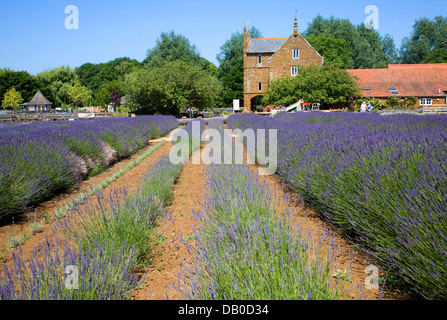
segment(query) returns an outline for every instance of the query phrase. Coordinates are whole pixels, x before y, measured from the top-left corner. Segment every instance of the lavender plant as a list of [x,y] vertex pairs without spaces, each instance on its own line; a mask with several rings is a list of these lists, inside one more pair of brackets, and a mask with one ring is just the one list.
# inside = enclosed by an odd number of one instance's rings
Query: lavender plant
[[[183,166],[170,163],[168,157],[162,157],[142,179],[139,189],[134,193],[129,193],[125,190],[115,190],[107,200],[98,193],[99,205],[93,207],[86,204],[73,207],[62,220],[59,220],[54,230],[55,237],[42,242],[33,252],[32,260],[26,261],[22,259],[20,250],[15,254],[11,268],[5,265],[0,276],[0,300],[42,300],[46,299],[59,300],[95,300],[110,299],[115,300],[128,299],[141,280],[132,273],[149,262],[148,258],[151,248],[150,235],[152,234],[158,218],[167,214],[165,207],[172,197],[172,187]],[[64,274],[69,266],[78,269],[77,278],[79,282],[76,288],[67,286],[68,275]],[[61,241],[59,235],[64,235]]]
[[167,116],[145,116],[133,118],[97,119],[85,121],[49,123],[44,122],[21,125],[0,126],[0,218],[27,211],[33,206],[57,193],[67,190],[89,175],[99,173],[115,161],[131,155],[147,144],[148,140],[152,138],[153,134],[164,135],[177,126],[178,122],[175,117]]
[[278,129],[278,174],[302,195],[308,205],[317,209],[326,217],[344,229],[347,235],[357,240],[365,250],[377,258],[388,273],[426,299],[444,299],[447,295],[447,245],[445,216],[447,211],[447,167],[444,160],[447,154],[447,117],[441,116],[356,114],[351,113],[331,114],[314,112],[297,114],[281,113],[274,118],[251,115],[233,115],[228,120],[229,127]]
[[[212,165],[207,168],[207,192],[203,210],[193,213],[198,225],[195,231],[195,248],[186,242],[188,249],[195,257],[192,265],[184,264],[176,286],[186,299],[258,300],[303,299],[341,299],[345,293],[342,283],[338,288],[332,284],[332,272],[335,268],[334,248],[324,242],[313,243],[311,237],[303,234],[301,228],[292,218],[291,213],[280,209],[283,199],[273,194],[266,181],[261,181],[247,165]],[[220,123],[209,123],[211,127],[222,128]],[[311,251],[316,258],[310,258]],[[321,239],[329,237],[326,233]]]

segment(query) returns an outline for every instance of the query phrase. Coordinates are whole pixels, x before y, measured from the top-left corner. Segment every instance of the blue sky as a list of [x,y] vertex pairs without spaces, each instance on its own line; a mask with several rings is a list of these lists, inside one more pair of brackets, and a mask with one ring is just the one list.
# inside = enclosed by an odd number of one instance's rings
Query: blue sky
[[[236,31],[242,31],[245,22],[261,31],[264,37],[287,37],[292,33],[295,10],[298,10],[298,19],[300,32],[305,30],[310,22],[319,14],[326,18],[331,16],[348,19],[355,25],[363,23],[368,15],[364,12],[367,5],[376,5],[379,10],[379,34],[391,34],[399,48],[403,37],[410,35],[415,20],[425,17],[431,19],[445,11],[445,0],[395,0],[391,1],[377,0],[315,0],[311,1],[291,0],[238,0],[206,1],[202,0],[176,1],[130,0],[124,1],[106,0],[0,0],[0,10],[2,18],[0,22],[0,68],[6,67],[18,71],[27,71],[32,74],[63,65],[68,65],[73,68],[88,62],[95,63],[107,62],[119,57],[127,57],[141,61],[145,58],[147,50],[154,47],[160,33],[172,30],[187,37],[198,49],[203,57],[217,64],[216,57],[225,41]],[[65,21],[68,16],[64,8],[69,5],[76,5],[79,10],[79,30],[69,30],[65,28]]]

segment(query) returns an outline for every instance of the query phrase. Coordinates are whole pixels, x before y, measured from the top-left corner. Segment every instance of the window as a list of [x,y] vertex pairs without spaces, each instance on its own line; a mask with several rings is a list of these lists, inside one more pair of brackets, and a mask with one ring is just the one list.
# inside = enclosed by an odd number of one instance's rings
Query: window
[[262,64],[262,55],[258,55],[258,64]]
[[421,100],[420,104],[423,105],[432,105],[432,99],[424,99],[426,98],[422,99]]
[[298,67],[296,66],[292,66],[291,69],[291,76],[296,76],[298,73]]
[[259,82],[258,85],[258,90],[261,91],[262,91],[262,82]]
[[293,49],[293,59],[299,59],[299,49]]

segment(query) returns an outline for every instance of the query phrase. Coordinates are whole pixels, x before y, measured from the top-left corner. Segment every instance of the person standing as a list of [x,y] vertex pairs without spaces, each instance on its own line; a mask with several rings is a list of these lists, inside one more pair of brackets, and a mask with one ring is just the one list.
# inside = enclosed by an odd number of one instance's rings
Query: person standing
[[361,113],[365,113],[366,111],[367,106],[366,101],[362,103],[361,106],[360,111]]

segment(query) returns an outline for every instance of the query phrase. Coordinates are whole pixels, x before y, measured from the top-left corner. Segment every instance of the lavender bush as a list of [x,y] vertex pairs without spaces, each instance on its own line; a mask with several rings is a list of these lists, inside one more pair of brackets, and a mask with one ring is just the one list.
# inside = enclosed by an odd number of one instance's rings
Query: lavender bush
[[97,174],[109,166],[113,162],[131,155],[147,144],[148,140],[155,136],[164,135],[177,126],[178,122],[175,117],[167,116],[144,116],[132,118],[96,119],[87,121],[47,123],[43,122],[24,125],[10,125],[0,128],[0,218],[13,214],[24,212],[36,204],[57,193],[68,189],[89,175]]
[[447,167],[444,160],[447,155],[447,116],[390,115],[384,116],[373,114],[327,114],[320,112],[294,114],[280,113],[274,119],[252,115],[233,115],[228,120],[229,127],[278,129],[278,174],[303,196],[306,202],[345,230],[347,234],[360,242],[367,251],[379,259],[389,274],[410,286],[416,292],[427,299],[445,299],[447,295],[447,226],[445,222],[447,209]]
[[[301,233],[301,227],[294,223],[291,214],[280,209],[281,202],[286,200],[272,194],[270,187],[245,165],[212,165],[207,168],[207,192],[203,210],[193,213],[198,226],[195,232],[195,246],[191,248],[187,242],[189,252],[195,253],[193,265],[184,264],[179,276],[177,289],[181,291],[186,299],[252,300],[257,299],[269,300],[290,299],[339,299],[345,296],[344,285],[334,286],[331,270],[335,267],[335,248],[327,245],[328,234],[322,235],[320,243],[313,243],[312,239]],[[210,127],[221,129],[222,121],[209,122]],[[310,252],[314,253],[315,259],[310,259]]]
[[[138,190],[131,194],[125,189],[114,190],[106,200],[102,195],[98,195],[99,205],[95,206],[82,205],[73,207],[63,219],[59,220],[54,229],[55,238],[47,239],[35,248],[31,259],[23,260],[20,249],[13,256],[13,262],[10,266],[4,265],[0,277],[0,300],[119,300],[128,299],[141,280],[134,273],[135,269],[143,267],[149,263],[151,245],[150,238],[158,218],[169,214],[165,208],[172,196],[172,187],[183,166],[171,164],[168,157],[162,157],[143,177]],[[78,277],[78,288],[67,288],[68,275],[65,271],[67,266],[76,266],[79,272]]]

